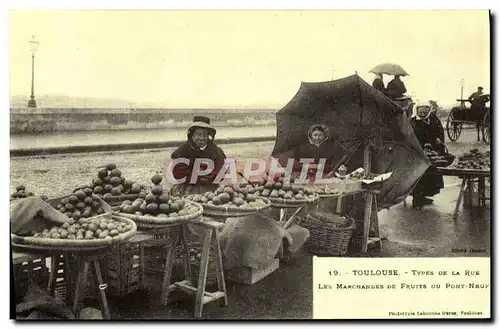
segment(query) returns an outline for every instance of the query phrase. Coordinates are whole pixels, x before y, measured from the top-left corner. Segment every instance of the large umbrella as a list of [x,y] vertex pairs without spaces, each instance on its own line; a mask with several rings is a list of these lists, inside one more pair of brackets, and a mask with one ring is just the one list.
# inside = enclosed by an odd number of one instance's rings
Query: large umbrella
[[376,66],[372,69],[371,68],[370,72],[378,74],[398,75],[403,76],[407,76],[409,75],[400,65],[391,63],[384,63]]
[[347,168],[354,169],[363,164],[362,142],[369,142],[372,150],[372,167],[374,172],[380,173],[392,171],[393,175],[384,185],[384,189],[380,196],[379,204],[388,206],[407,195],[429,166],[422,149],[401,109],[386,97],[356,75],[353,75],[339,80],[315,83],[302,83],[296,94],[288,104],[277,112],[277,132],[276,141],[272,156],[279,159],[299,149],[308,141],[308,131],[311,126],[317,124],[327,125],[330,139],[341,145],[346,155],[351,156]]

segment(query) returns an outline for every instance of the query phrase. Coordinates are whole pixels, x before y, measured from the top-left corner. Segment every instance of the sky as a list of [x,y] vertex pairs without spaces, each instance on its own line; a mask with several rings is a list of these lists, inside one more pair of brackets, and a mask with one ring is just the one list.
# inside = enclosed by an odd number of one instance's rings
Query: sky
[[[273,108],[281,108],[295,95],[302,81],[313,82],[341,78],[357,73],[369,84],[374,76],[368,71],[379,63],[388,62],[400,64],[410,75],[403,78],[409,94],[417,100],[433,99],[443,106],[454,103],[460,96],[460,81],[464,78],[464,96],[469,96],[480,84],[486,93],[490,93],[490,51],[489,18],[488,11],[317,11],[10,11],[10,83],[11,95],[29,95],[31,80],[31,54],[28,42],[34,34],[41,45],[35,55],[35,95],[53,94],[83,97],[115,98],[155,104],[161,107]],[[386,84],[393,77],[384,76]]]

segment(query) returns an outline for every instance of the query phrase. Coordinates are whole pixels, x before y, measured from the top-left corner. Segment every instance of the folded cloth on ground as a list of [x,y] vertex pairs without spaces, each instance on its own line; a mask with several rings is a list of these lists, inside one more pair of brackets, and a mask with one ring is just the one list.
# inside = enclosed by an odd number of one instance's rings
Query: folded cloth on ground
[[[35,230],[42,230],[58,224],[62,224],[68,220],[68,217],[53,208],[39,197],[35,196],[11,201],[10,208],[10,219],[11,233],[21,235],[29,234],[30,231]],[[40,212],[42,212],[44,218],[48,219],[48,221],[44,221],[34,220],[35,216]]]
[[16,306],[17,319],[73,319],[75,318],[73,314],[63,302],[57,300],[39,287],[37,286],[31,286],[29,289],[23,301]]
[[290,234],[284,229],[274,220],[267,217],[262,214],[258,213],[247,216],[235,218],[228,218],[221,233],[221,246],[224,264],[224,269],[231,269],[240,266],[245,266],[253,268],[260,268],[270,263],[276,256],[284,238],[288,241],[289,245],[293,245],[293,240]]
[[293,243],[291,244],[285,244],[285,252],[291,253],[291,254],[295,253],[303,246],[306,241],[310,236],[310,233],[308,229],[300,226],[296,224],[292,224],[287,230],[287,232],[291,235]]

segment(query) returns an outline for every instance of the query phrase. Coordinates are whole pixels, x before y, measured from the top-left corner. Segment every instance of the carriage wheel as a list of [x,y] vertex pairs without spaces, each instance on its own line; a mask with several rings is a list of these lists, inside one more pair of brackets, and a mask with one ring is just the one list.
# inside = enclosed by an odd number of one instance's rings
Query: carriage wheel
[[448,117],[448,119],[446,125],[447,134],[448,136],[451,141],[456,141],[459,137],[461,133],[462,129],[462,124],[460,123],[456,123],[452,122],[452,112],[454,111],[451,111]]

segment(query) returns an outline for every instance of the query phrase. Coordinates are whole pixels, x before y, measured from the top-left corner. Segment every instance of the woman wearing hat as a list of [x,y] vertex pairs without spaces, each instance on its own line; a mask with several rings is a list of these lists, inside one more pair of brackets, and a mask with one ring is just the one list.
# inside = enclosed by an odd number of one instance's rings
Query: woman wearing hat
[[[210,124],[210,119],[203,116],[195,116],[188,129],[187,136],[187,141],[176,149],[171,156],[172,159],[179,159],[183,158],[188,159],[189,164],[179,163],[172,168],[172,172],[175,179],[186,179],[184,183],[174,185],[172,189],[172,194],[177,195],[181,195],[203,193],[214,190],[218,187],[212,183],[224,164],[226,157],[222,149],[214,143],[214,139],[216,131]],[[194,184],[190,183],[196,158],[197,159],[210,159],[214,164],[214,169],[207,175],[199,176]],[[206,169],[202,164],[202,169]]]
[[[415,135],[422,147],[426,144],[430,144],[434,150],[440,154],[444,153],[445,149],[444,142],[444,130],[440,121],[434,113],[434,109],[430,103],[417,103],[414,109],[414,113],[410,121],[412,127]],[[431,166],[422,177],[415,187],[412,192],[413,200],[413,207],[420,209],[425,205],[433,203],[433,200],[426,197],[437,195],[444,186],[443,177]]]

